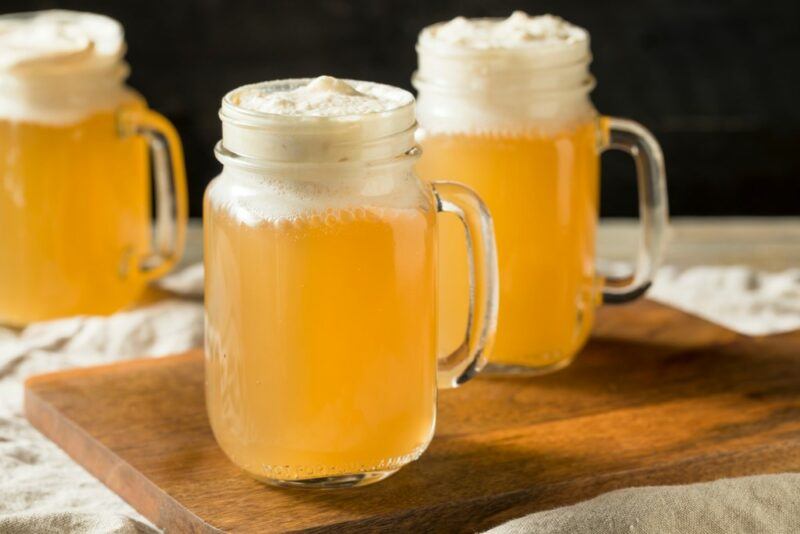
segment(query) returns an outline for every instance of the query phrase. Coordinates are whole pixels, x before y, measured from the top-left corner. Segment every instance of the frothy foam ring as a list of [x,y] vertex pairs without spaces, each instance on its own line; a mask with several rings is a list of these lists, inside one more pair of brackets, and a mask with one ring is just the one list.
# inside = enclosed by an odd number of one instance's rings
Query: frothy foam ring
[[361,176],[330,183],[323,180],[313,183],[296,181],[282,177],[272,178],[267,176],[226,169],[221,176],[214,180],[206,193],[213,209],[222,211],[242,224],[250,226],[307,220],[315,216],[321,220],[341,213],[348,217],[361,213],[379,213],[385,210],[405,211],[426,206],[428,201],[422,188],[412,172],[399,173],[395,171],[383,176]]
[[336,212],[352,214],[355,208],[385,209],[424,207],[426,198],[412,171],[412,164],[416,157],[414,135],[415,128],[414,97],[406,91],[387,85],[322,76],[314,79],[276,80],[242,87],[230,92],[223,100],[220,116],[223,124],[223,137],[216,154],[225,167],[223,173],[212,183],[207,194],[213,207],[224,211],[241,223],[251,225],[309,217]]
[[530,16],[522,11],[516,11],[506,19],[470,19],[458,17],[448,22],[434,25],[425,29],[420,36],[421,43],[470,50],[557,48],[588,41],[588,33],[583,29],[553,15]]
[[503,132],[554,131],[591,117],[593,110],[587,96],[595,84],[588,70],[591,59],[588,31],[551,15],[530,16],[522,12],[516,12],[506,19],[466,19],[462,17],[427,27],[420,34],[417,46],[419,68],[412,81],[419,92],[417,113],[421,126],[430,132]]
[[320,76],[303,85],[286,90],[270,91],[266,86],[246,87],[233,93],[229,99],[241,108],[262,113],[302,117],[349,117],[390,111],[408,104],[413,101],[413,97],[404,91],[382,85],[367,82],[347,81],[328,76]]
[[230,92],[223,100],[220,115],[223,126],[222,148],[235,156],[263,162],[308,163],[372,162],[399,157],[413,147],[413,132],[415,127],[414,98],[409,92],[391,86],[369,82],[350,80],[340,80],[327,76],[314,79],[276,80],[241,87]]
[[121,25],[111,18],[97,14],[60,10],[44,11],[0,16],[0,118],[55,124],[65,124],[76,122],[95,111],[109,109],[117,105],[126,94],[121,82],[127,73],[127,66],[121,61],[125,51],[124,33]]

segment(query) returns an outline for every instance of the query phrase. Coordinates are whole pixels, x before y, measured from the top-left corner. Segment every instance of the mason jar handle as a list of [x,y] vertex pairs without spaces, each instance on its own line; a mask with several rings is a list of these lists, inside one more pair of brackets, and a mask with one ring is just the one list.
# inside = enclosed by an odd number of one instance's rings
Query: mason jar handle
[[603,131],[608,131],[608,141],[602,150],[615,149],[628,153],[634,160],[637,176],[639,204],[640,231],[638,252],[635,271],[631,275],[623,277],[605,276],[603,292],[603,301],[609,303],[621,303],[633,300],[644,294],[650,286],[661,261],[668,220],[668,204],[666,186],[666,177],[663,156],[660,146],[651,133],[641,125],[631,120],[612,117],[603,117]]
[[147,142],[152,165],[155,197],[155,208],[154,245],[151,252],[137,261],[136,267],[146,278],[155,279],[165,274],[174,267],[183,253],[188,213],[186,180],[182,147],[179,135],[171,123],[161,115],[149,109],[127,109],[120,112],[119,119],[120,134],[123,138],[134,135],[143,137]]
[[496,330],[498,307],[498,270],[493,223],[487,207],[476,193],[464,185],[445,181],[432,182],[437,212],[455,214],[464,225],[468,257],[469,289],[469,309],[464,340],[456,350],[438,361],[438,387],[443,388],[454,388],[469,380],[484,367],[493,344]]

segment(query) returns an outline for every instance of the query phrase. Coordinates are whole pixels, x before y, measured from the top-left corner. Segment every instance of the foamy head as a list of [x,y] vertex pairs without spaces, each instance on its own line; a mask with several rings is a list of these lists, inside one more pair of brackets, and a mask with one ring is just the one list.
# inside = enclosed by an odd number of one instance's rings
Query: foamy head
[[238,88],[224,97],[220,113],[224,136],[215,153],[226,168],[206,193],[213,207],[224,210],[242,223],[250,225],[360,207],[381,208],[403,208],[421,205],[421,191],[412,167],[417,154],[414,137],[416,127],[413,95],[401,89],[380,84],[322,76],[318,78],[270,81]]
[[96,110],[110,108],[118,103],[123,92],[122,82],[129,70],[122,60],[125,50],[124,34],[121,25],[111,18],[96,14],[60,10],[44,11],[0,16],[0,118],[52,123],[67,123],[77,121]]
[[413,135],[415,127],[414,98],[410,93],[399,88],[370,82],[342,80],[327,76],[312,79],[277,80],[241,87],[227,94],[223,100],[220,115],[223,126],[222,148],[239,157],[266,162],[322,163],[365,162],[398,157],[414,147]]
[[426,28],[420,33],[417,46],[419,57],[418,77],[432,83],[452,83],[456,81],[472,86],[480,87],[498,76],[511,79],[518,78],[533,70],[543,70],[580,63],[586,63],[590,60],[589,35],[585,30],[553,15],[530,16],[518,10],[506,19],[469,19],[458,17],[448,22],[435,24]]
[[542,119],[564,121],[587,112],[586,106],[577,104],[593,88],[593,81],[587,69],[591,59],[589,35],[585,30],[553,15],[530,16],[518,10],[506,19],[468,19],[461,17],[425,28],[420,34],[417,45],[418,65],[413,81],[419,91],[418,114],[420,122],[428,131],[435,124],[447,130],[516,129],[522,122]]
[[411,102],[410,95],[393,87],[365,82],[350,82],[329,76],[321,76],[291,89],[270,91],[267,87],[261,86],[245,88],[233,94],[230,100],[241,108],[262,113],[301,117],[351,117],[392,111]]
[[458,17],[448,22],[436,24],[425,29],[420,36],[421,43],[442,47],[449,47],[453,50],[490,50],[535,49],[540,55],[548,51],[552,53],[563,53],[564,49],[574,46],[579,48],[588,44],[588,32],[567,22],[561,18],[551,15],[530,16],[521,11],[516,11],[506,19],[470,19]]

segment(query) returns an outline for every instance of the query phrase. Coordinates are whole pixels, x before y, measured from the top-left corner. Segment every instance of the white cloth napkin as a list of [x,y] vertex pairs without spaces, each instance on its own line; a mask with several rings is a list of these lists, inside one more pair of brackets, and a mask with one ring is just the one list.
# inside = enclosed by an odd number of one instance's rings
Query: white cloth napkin
[[[134,533],[154,531],[153,527],[121,499],[70,459],[65,453],[30,426],[22,413],[23,380],[30,375],[72,367],[86,366],[143,356],[167,355],[201,346],[203,334],[203,311],[201,302],[172,299],[130,311],[121,312],[108,317],[76,317],[33,324],[20,332],[0,329],[0,532],[23,532]],[[166,281],[166,285],[187,289],[202,287],[202,269],[195,268]]]
[[778,474],[718,480],[714,482],[679,486],[664,486],[631,488],[613,491],[574,505],[532,514],[506,523],[487,532],[493,534],[520,534],[525,533],[548,534],[707,534],[795,534],[800,531],[800,474]]
[[648,294],[648,298],[693,314],[742,334],[753,336],[759,336],[787,332],[800,328],[800,268],[774,273],[762,272],[743,266],[700,266],[682,270],[671,267],[662,268],[658,273]]

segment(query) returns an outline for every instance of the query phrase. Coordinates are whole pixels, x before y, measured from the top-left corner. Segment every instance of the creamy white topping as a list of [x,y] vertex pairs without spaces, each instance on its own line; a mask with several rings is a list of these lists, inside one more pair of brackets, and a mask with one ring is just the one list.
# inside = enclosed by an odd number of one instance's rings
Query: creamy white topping
[[307,214],[361,207],[384,208],[404,208],[424,205],[425,199],[412,172],[415,157],[404,157],[415,145],[414,135],[415,127],[414,98],[409,92],[387,85],[322,76],[314,79],[276,80],[242,87],[230,92],[223,100],[220,113],[223,135],[218,157],[226,165],[222,175],[212,183],[207,193],[211,205],[225,210],[244,224],[257,224],[261,221],[299,217]]
[[392,86],[363,81],[345,80],[324,76],[312,79],[278,80],[245,86],[232,91],[224,98],[220,115],[223,123],[223,144],[226,149],[238,155],[269,162],[328,163],[351,161],[371,161],[395,157],[413,147],[414,97],[408,92]]
[[61,10],[53,10],[0,16],[0,118],[55,124],[76,122],[93,112],[113,108],[127,95],[121,82],[127,73],[127,67],[122,60],[125,50],[123,29],[117,21],[103,15]]
[[530,16],[521,11],[516,11],[506,19],[470,19],[458,17],[448,22],[435,25],[426,30],[428,39],[461,47],[476,49],[511,48],[537,46],[557,46],[589,39],[586,31],[565,21],[560,17],[549,15]]
[[426,132],[509,132],[559,129],[570,123],[587,120],[594,112],[587,96],[594,84],[587,68],[591,59],[588,32],[554,15],[529,16],[519,10],[506,19],[466,19],[462,17],[427,27],[420,34],[417,45],[418,65],[413,81],[418,91],[417,118]]
[[410,94],[386,86],[365,82],[345,81],[329,76],[320,76],[303,85],[289,90],[273,91],[263,87],[246,87],[231,96],[231,101],[244,109],[265,113],[289,116],[322,117],[333,117],[352,116],[389,111],[410,103],[413,99]]
[[96,14],[57,10],[0,17],[0,71],[17,75],[40,75],[70,71],[95,70],[113,65],[120,60],[125,48],[122,26],[113,19]]

